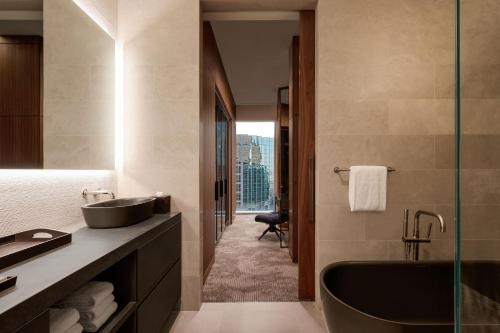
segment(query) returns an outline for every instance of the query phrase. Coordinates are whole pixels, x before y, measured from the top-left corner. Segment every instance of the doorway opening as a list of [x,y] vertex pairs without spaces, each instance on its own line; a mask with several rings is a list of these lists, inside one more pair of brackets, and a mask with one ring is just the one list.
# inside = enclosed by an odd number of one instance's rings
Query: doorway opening
[[[203,302],[282,302],[314,300],[314,58],[314,11],[292,12],[286,19],[250,19],[210,13],[211,18],[205,20],[203,26],[203,86],[202,120],[204,147],[202,165],[202,176],[204,184],[204,205],[207,212],[213,207],[213,213],[204,214],[203,231],[203,267],[204,271]],[[304,45],[302,50],[298,41],[302,39]],[[299,63],[300,54],[304,63]]]

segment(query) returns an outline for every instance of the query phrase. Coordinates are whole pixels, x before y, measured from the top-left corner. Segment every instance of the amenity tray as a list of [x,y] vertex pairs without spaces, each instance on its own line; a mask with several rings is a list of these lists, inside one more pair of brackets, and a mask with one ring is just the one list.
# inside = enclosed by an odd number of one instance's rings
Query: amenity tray
[[0,238],[0,270],[36,256],[48,251],[55,249],[71,242],[71,234],[48,229],[34,229]]
[[17,277],[18,276],[9,276],[5,277],[0,277],[0,293],[16,285]]

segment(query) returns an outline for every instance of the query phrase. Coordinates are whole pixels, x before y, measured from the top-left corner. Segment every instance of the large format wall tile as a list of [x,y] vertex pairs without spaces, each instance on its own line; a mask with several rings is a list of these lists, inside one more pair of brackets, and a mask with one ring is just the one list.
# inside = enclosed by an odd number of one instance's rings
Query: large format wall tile
[[324,267],[326,265],[333,262],[356,260],[387,260],[389,254],[388,243],[384,241],[374,241],[342,240],[318,240],[319,250],[319,263],[320,267]]
[[411,99],[393,99],[389,101],[389,133],[396,135],[406,135],[410,134],[417,135],[427,135],[454,134],[454,100],[450,99],[423,99],[419,100]]
[[318,121],[318,135],[381,135],[386,134],[389,128],[389,109],[386,101],[378,100],[331,100],[327,99],[320,102],[320,106],[324,106],[322,111],[323,115]]
[[86,136],[48,136],[44,138],[44,169],[80,169],[87,170],[91,169],[90,158],[90,137]]
[[499,135],[500,133],[500,99],[461,99],[462,134]]
[[348,206],[342,205],[322,205],[320,212],[320,219],[325,222],[318,227],[319,240],[366,240],[366,230],[365,226],[366,214],[362,213],[363,212],[352,214]]

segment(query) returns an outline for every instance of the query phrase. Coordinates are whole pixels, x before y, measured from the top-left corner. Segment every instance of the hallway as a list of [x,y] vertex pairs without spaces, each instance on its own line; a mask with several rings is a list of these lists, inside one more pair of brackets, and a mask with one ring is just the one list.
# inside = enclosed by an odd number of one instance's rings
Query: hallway
[[237,215],[233,225],[227,227],[215,250],[215,261],[203,289],[203,302],[291,302],[298,301],[298,272],[297,265],[292,263],[287,248],[281,248],[277,235],[268,233],[259,242],[258,238],[266,228],[265,224],[254,222],[254,215]]

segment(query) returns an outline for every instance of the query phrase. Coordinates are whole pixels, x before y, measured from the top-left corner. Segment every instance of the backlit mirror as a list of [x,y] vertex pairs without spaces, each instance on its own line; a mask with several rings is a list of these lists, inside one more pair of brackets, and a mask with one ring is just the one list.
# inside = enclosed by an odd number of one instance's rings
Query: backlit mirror
[[0,169],[114,169],[114,112],[115,40],[80,8],[74,0],[1,0],[0,5]]

